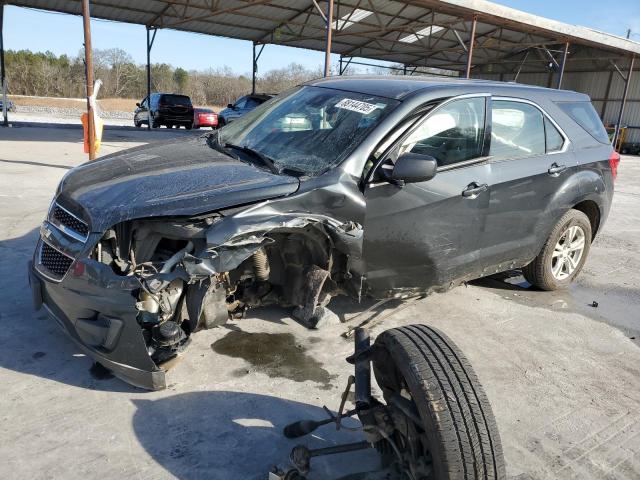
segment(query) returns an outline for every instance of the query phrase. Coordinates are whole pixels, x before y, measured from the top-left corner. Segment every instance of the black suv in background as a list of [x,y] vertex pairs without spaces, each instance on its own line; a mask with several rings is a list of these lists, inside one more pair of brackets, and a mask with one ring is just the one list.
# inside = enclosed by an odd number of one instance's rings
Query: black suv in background
[[207,137],[150,145],[116,153],[72,169],[62,180],[40,232],[30,275],[36,306],[44,306],[91,356],[129,382],[149,388],[165,387],[163,363],[180,352],[194,332],[223,324],[230,315],[241,317],[248,308],[271,304],[289,307],[300,322],[315,328],[331,296],[342,294],[382,298],[445,290],[471,279],[521,267],[528,281],[545,291],[567,287],[579,273],[588,256],[592,239],[602,228],[610,208],[619,159],[588,96],[579,93],[499,82],[407,77],[334,77],[312,82],[274,98]]
[[137,128],[144,124],[148,125],[150,115],[152,128],[158,128],[163,125],[169,128],[183,126],[188,129],[193,127],[194,111],[190,97],[185,95],[161,93],[153,93],[151,96],[144,99],[138,104],[134,114],[134,124]]

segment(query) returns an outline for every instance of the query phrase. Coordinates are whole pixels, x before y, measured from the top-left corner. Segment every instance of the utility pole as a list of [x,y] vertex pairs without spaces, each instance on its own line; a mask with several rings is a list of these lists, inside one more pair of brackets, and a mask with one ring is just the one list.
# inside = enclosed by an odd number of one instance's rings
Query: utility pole
[[91,99],[93,95],[93,89],[94,79],[90,21],[90,11],[89,0],[82,0],[82,7],[84,34],[86,81],[87,107],[88,118],[87,119],[87,130],[89,149],[89,160],[95,160],[95,135],[94,114]]

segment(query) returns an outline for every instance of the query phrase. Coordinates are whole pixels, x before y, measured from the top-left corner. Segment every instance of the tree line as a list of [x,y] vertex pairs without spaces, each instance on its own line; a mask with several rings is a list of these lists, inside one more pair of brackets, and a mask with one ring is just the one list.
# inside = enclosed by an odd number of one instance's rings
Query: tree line
[[[75,57],[64,55],[57,56],[50,52],[32,52],[28,50],[9,50],[5,52],[6,74],[9,94],[79,98],[85,96],[85,69],[83,51]],[[251,76],[235,74],[228,66],[202,70],[188,70],[163,63],[156,63],[151,65],[152,91],[183,93],[189,95],[196,105],[224,105],[251,91]],[[146,66],[137,64],[127,52],[118,48],[93,51],[95,78],[104,81],[98,98],[143,98],[147,92]],[[285,67],[268,71],[258,77],[256,88],[258,92],[277,93],[314,78],[322,76],[320,68],[313,70],[292,62]]]

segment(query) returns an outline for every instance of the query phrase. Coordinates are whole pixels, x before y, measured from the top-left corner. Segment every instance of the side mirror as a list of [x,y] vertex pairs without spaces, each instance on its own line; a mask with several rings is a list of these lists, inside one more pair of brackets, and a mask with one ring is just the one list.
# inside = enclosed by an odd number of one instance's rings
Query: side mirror
[[141,104],[138,102],[136,102],[136,106],[139,107],[141,107]]
[[234,105],[230,103],[227,105],[227,108],[234,109]]
[[414,183],[427,181],[433,178],[436,174],[438,165],[436,160],[433,156],[414,153],[404,153],[398,157],[390,176],[392,181],[399,183]]

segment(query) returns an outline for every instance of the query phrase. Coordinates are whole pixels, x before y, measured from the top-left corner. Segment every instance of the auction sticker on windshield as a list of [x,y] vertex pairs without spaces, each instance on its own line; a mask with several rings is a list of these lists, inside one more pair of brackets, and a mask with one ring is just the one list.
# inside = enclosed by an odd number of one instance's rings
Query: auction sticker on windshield
[[338,108],[354,111],[361,113],[365,115],[369,114],[375,110],[379,106],[377,105],[355,100],[346,98],[344,98],[334,106]]

